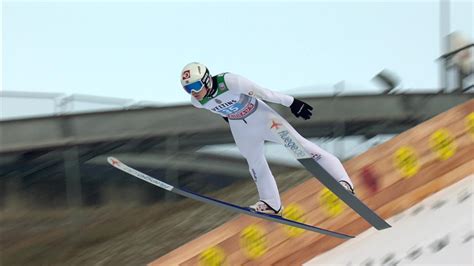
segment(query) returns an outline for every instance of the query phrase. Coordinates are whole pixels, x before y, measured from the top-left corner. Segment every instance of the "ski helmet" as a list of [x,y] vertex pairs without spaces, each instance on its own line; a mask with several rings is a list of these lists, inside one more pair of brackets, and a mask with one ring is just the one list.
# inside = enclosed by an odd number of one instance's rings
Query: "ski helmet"
[[192,91],[197,92],[201,91],[204,87],[208,88],[212,88],[212,78],[208,69],[204,64],[193,62],[186,65],[183,69],[181,73],[181,83],[183,87],[187,93],[191,94]]

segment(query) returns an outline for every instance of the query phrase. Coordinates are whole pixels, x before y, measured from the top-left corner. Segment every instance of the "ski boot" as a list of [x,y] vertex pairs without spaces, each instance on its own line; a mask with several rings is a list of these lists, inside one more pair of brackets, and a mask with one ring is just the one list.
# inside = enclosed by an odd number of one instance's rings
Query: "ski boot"
[[354,195],[355,195],[355,193],[353,187],[346,181],[342,180],[338,182],[348,191]]
[[276,210],[271,207],[265,202],[261,200],[256,203],[256,204],[249,206],[249,209],[254,212],[264,213],[267,214],[279,216],[282,216],[283,208],[283,206],[281,206],[279,210]]

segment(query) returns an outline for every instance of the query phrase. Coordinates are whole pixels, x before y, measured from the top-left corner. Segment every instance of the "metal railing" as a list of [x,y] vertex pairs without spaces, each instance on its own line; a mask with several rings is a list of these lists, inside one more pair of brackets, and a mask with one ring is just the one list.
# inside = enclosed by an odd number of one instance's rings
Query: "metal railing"
[[[43,92],[9,91],[0,91],[1,111],[0,120],[32,117],[48,115],[57,115],[84,112],[88,112],[104,110],[127,109],[137,108],[148,106],[159,106],[160,103],[148,101],[137,101],[130,99],[79,94],[71,94]],[[14,103],[14,101],[20,101],[20,104]],[[34,107],[31,103],[35,103]]]

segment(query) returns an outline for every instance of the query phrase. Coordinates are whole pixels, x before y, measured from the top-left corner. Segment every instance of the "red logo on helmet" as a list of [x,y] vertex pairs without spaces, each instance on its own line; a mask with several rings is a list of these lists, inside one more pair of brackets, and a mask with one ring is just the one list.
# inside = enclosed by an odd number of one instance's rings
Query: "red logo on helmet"
[[185,70],[182,74],[182,79],[185,80],[190,78],[191,77],[190,72],[190,70]]

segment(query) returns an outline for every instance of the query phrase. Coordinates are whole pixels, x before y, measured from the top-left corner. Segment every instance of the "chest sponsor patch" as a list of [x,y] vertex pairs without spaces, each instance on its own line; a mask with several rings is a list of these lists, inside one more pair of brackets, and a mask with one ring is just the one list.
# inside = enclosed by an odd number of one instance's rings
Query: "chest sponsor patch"
[[225,116],[233,120],[244,119],[255,111],[259,102],[254,98],[241,94],[238,100],[234,99],[225,101],[220,99],[215,99],[215,103],[219,104],[210,109],[211,111],[216,112]]

